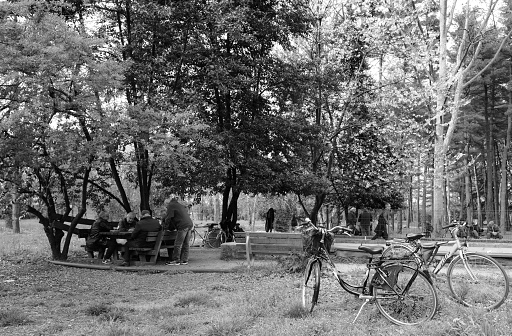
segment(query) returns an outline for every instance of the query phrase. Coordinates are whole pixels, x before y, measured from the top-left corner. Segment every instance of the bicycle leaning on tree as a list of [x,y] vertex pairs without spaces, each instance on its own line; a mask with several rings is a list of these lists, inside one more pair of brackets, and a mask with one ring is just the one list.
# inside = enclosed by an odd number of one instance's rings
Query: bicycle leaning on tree
[[[408,233],[405,238],[395,239],[387,242],[388,247],[384,250],[382,257],[386,259],[399,259],[404,262],[408,260],[420,265],[422,271],[432,283],[443,267],[450,260],[446,274],[448,285],[451,295],[456,301],[466,306],[488,310],[498,308],[505,302],[509,292],[509,279],[503,266],[493,258],[484,254],[468,251],[467,236],[462,243],[457,234],[468,225],[464,222],[454,221],[442,229],[449,230],[454,240],[449,241],[426,243],[419,241],[424,235],[420,233]],[[453,245],[442,258],[438,257],[439,248],[444,245]]]
[[354,320],[356,321],[366,303],[375,303],[382,314],[390,321],[399,325],[415,325],[431,319],[437,311],[438,303],[437,295],[433,286],[420,269],[419,265],[405,264],[398,261],[388,261],[380,257],[384,249],[384,246],[359,246],[360,250],[368,253],[368,260],[365,275],[358,284],[351,284],[344,280],[342,275],[337,269],[329,255],[329,249],[333,239],[333,232],[339,232],[350,236],[351,229],[338,226],[328,230],[314,226],[308,218],[302,226],[303,240],[306,252],[310,255],[303,275],[302,290],[302,306],[311,312],[318,303],[322,273],[322,265],[326,267],[345,291],[356,296],[364,301]]

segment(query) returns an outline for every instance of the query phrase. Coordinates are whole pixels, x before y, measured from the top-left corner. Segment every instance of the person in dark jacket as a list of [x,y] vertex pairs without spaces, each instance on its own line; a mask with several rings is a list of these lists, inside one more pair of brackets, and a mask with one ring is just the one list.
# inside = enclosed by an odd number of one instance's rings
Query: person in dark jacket
[[364,208],[359,218],[360,222],[361,231],[363,236],[370,236],[370,226],[371,228],[372,215],[370,214],[366,208]]
[[275,211],[273,208],[269,208],[266,215],[265,230],[267,232],[272,232],[273,230],[274,223],[275,217]]
[[381,210],[380,214],[378,217],[378,222],[375,229],[375,234],[372,238],[372,240],[374,240],[380,237],[386,240],[388,239],[387,226],[387,221],[386,219],[389,212],[389,204],[386,204],[385,210]]
[[137,222],[131,235],[127,242],[124,246],[124,261],[120,266],[129,266],[130,258],[130,247],[143,247],[152,246],[151,243],[146,242],[147,234],[149,232],[159,232],[162,228],[158,220],[153,218],[152,217],[149,210],[143,210],[141,213],[141,219]]
[[[112,255],[116,252],[119,247],[125,245],[128,239],[118,238],[116,239],[107,239],[107,250],[104,256],[103,264],[110,264]],[[134,229],[136,224],[138,220],[134,212],[129,212],[118,224],[117,229],[121,232],[127,232]]]
[[193,227],[193,223],[188,211],[189,208],[179,203],[177,198],[172,198],[167,207],[167,210],[164,221],[164,228],[170,230],[177,230],[176,240],[175,238],[173,253],[170,261],[165,264],[167,265],[184,265],[188,264],[189,252],[189,243],[190,233]]
[[96,250],[101,250],[106,248],[107,242],[105,238],[100,235],[100,232],[109,232],[112,228],[108,221],[109,216],[107,212],[103,211],[99,213],[97,218],[92,225],[88,236],[86,239],[86,249],[88,252],[92,252]]
[[138,221],[134,212],[130,212],[118,223],[118,227],[117,229],[122,232],[125,232],[135,228],[135,226]]

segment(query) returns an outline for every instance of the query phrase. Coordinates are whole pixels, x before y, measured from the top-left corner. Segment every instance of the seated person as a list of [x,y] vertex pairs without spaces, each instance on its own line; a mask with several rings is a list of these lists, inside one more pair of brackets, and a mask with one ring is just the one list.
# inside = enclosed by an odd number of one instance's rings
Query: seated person
[[[119,245],[125,245],[127,241],[126,239],[119,238],[115,239],[107,239],[107,251],[104,257],[103,262],[105,264],[109,264],[112,256],[116,251]],[[121,232],[133,231],[134,228],[138,220],[134,212],[129,212],[118,224],[117,229]]]
[[129,212],[119,223],[117,229],[122,232],[125,232],[130,230],[131,229],[133,230],[138,220],[134,212]]
[[240,223],[236,223],[234,228],[233,231],[234,232],[244,232],[243,228],[240,225]]
[[120,266],[129,266],[130,260],[130,247],[149,247],[153,246],[153,242],[146,242],[147,232],[156,232],[161,231],[162,227],[157,219],[152,218],[149,210],[143,210],[141,213],[141,219],[137,222],[133,231],[130,237],[127,242],[124,246],[124,253],[123,257],[124,261]]
[[495,224],[494,221],[489,221],[489,223],[487,229],[487,238],[490,239],[492,238],[497,239],[502,239],[503,237],[500,231],[500,229],[499,225]]
[[86,251],[91,253],[94,251],[106,249],[105,248],[107,244],[107,241],[105,237],[100,236],[100,232],[109,232],[112,228],[108,221],[109,216],[107,212],[103,211],[98,214],[97,218],[92,225],[90,231],[86,240]]

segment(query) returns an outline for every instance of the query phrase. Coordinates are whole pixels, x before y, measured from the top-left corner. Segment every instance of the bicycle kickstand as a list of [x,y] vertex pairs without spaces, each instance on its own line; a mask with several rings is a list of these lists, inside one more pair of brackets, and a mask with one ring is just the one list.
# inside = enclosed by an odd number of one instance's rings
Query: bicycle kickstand
[[355,323],[357,319],[361,313],[363,309],[366,305],[367,304],[370,302],[370,298],[367,298],[363,303],[360,308],[357,314],[352,323]]

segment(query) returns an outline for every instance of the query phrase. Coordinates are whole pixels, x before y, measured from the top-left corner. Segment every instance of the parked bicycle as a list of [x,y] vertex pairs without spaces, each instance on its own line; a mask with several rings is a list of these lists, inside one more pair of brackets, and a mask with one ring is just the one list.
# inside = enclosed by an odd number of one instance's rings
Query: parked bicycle
[[[466,226],[466,222],[454,222],[442,228],[449,230],[454,240],[441,242],[426,243],[419,241],[424,235],[420,233],[414,234],[407,234],[406,238],[388,241],[388,246],[381,256],[386,259],[392,259],[413,260],[415,264],[418,264],[431,283],[447,262],[450,261],[446,274],[449,289],[451,294],[456,301],[466,306],[489,310],[500,307],[505,301],[509,292],[509,279],[506,272],[500,263],[490,256],[479,253],[467,251],[467,236],[462,243],[457,233]],[[452,244],[451,249],[441,258],[437,257],[440,246]]]
[[196,226],[192,229],[189,240],[191,246],[194,245],[197,238],[201,239],[201,246],[203,247],[207,246],[211,248],[220,248],[221,244],[228,241],[228,236],[226,232],[219,227],[217,223],[210,223],[206,226],[207,230],[202,234],[198,231]]
[[369,254],[365,275],[359,284],[351,284],[345,281],[333,262],[329,255],[330,244],[333,240],[333,232],[339,232],[350,236],[350,229],[338,226],[329,230],[316,228],[308,219],[303,230],[304,243],[307,251],[311,254],[304,272],[302,288],[302,303],[305,308],[312,312],[318,301],[320,289],[321,269],[324,264],[343,289],[349,293],[356,296],[364,301],[354,320],[356,321],[362,310],[367,303],[375,303],[382,314],[390,321],[399,325],[415,325],[431,319],[437,311],[438,303],[436,291],[419,267],[395,261],[390,262],[379,257],[385,248],[381,246],[360,246],[359,249]]

